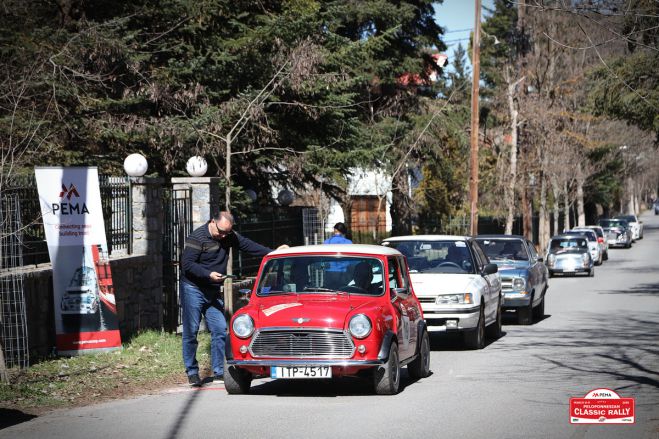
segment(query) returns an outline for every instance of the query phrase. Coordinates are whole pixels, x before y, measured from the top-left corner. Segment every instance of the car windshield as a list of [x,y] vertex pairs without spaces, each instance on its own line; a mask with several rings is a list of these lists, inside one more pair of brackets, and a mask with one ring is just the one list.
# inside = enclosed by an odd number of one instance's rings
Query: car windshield
[[573,249],[583,249],[587,250],[588,247],[586,238],[555,238],[551,240],[550,247],[550,252],[558,252],[565,251]]
[[588,230],[583,230],[575,229],[570,231],[564,232],[565,235],[581,236],[585,236],[590,241],[597,241],[597,236],[594,231]]
[[410,272],[429,273],[440,273],[471,274],[475,273],[475,265],[466,242],[462,241],[440,241],[418,240],[410,240],[408,241],[386,241],[384,244],[390,247],[395,248],[406,256],[409,266]]
[[602,227],[588,227],[596,233],[597,237],[603,237],[603,232],[601,228]]
[[619,227],[625,228],[629,227],[627,221],[623,220],[613,219],[608,219],[604,220],[600,220],[599,223],[600,226],[606,228]]
[[306,294],[331,293],[338,294],[343,293],[369,295],[383,295],[383,285],[382,280],[383,266],[381,261],[377,258],[324,255],[313,256],[288,256],[271,259],[266,263],[261,273],[256,291],[258,296],[264,296],[280,294]]
[[623,215],[616,217],[616,219],[623,220],[624,220],[631,223],[632,222],[637,222],[637,218],[635,216],[631,215]]
[[476,240],[491,261],[496,261],[508,260],[523,261],[528,261],[529,259],[525,246],[521,240],[501,239],[478,239]]

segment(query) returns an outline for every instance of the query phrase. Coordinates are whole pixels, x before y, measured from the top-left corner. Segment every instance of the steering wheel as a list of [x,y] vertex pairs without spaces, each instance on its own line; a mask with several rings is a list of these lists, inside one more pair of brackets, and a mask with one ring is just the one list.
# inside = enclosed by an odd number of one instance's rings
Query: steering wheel
[[454,266],[457,268],[462,269],[462,268],[459,264],[452,262],[449,261],[441,263],[436,267],[449,266]]

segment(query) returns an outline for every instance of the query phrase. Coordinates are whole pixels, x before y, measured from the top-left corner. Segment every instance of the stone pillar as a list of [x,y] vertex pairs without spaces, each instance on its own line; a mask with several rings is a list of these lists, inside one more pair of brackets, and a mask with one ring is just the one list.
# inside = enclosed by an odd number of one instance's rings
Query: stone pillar
[[174,190],[179,189],[191,189],[193,230],[201,226],[220,211],[220,189],[219,184],[221,180],[220,177],[177,177],[170,179]]
[[162,198],[164,178],[138,177],[130,177],[132,196],[132,252],[136,255],[152,255],[162,259],[162,238],[164,231],[164,215]]

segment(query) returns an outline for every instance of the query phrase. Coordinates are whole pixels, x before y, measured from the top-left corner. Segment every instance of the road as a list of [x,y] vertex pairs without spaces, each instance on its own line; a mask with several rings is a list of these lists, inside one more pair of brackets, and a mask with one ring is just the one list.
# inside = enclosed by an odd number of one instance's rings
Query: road
[[[369,385],[356,379],[302,382],[255,381],[250,395],[228,396],[219,384],[196,390],[183,386],[156,395],[112,402],[66,411],[58,411],[0,431],[0,438],[181,438],[216,437],[241,438],[335,438],[339,437],[382,438],[415,437],[446,438],[659,438],[659,217],[647,213],[641,217],[645,224],[645,237],[628,250],[611,249],[609,261],[598,267],[594,278],[552,278],[548,292],[545,318],[531,326],[517,326],[512,318],[504,320],[504,336],[480,351],[465,351],[457,341],[433,337],[431,362],[432,376],[416,382],[404,381],[402,392],[395,396],[374,396]],[[624,397],[635,397],[637,422],[633,425],[570,425],[568,416],[569,398],[580,397],[595,388],[611,388]]]

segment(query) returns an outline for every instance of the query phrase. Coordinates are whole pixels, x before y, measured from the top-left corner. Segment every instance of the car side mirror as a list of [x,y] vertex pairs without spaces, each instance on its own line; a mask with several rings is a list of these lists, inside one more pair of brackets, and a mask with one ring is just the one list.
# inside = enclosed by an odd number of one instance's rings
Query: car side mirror
[[542,256],[538,256],[537,259],[538,262],[543,262],[543,260],[544,260]]
[[239,292],[239,300],[242,300],[246,302],[249,302],[251,294],[251,289],[239,289],[238,294]]
[[391,289],[392,295],[392,301],[396,300],[397,299],[405,299],[409,296],[409,292],[407,288],[393,288]]
[[483,275],[487,275],[494,274],[498,272],[498,267],[496,264],[490,263],[491,264],[486,264],[483,268],[482,273]]

